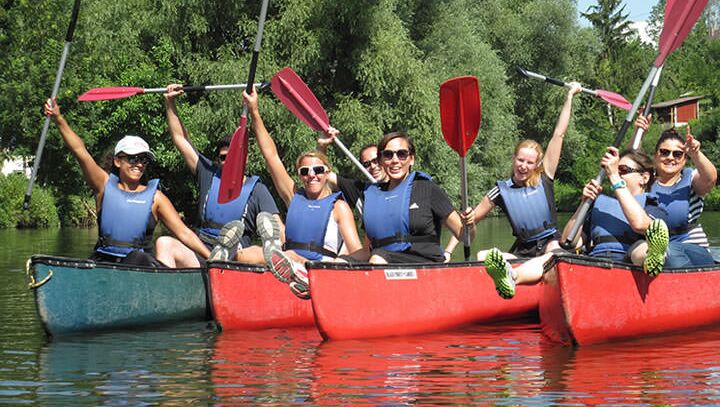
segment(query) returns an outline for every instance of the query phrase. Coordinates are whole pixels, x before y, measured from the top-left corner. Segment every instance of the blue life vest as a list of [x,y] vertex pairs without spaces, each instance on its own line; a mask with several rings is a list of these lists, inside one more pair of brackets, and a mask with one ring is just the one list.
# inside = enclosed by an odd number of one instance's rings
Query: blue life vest
[[542,181],[535,187],[526,186],[519,188],[512,188],[513,183],[512,179],[496,182],[505,205],[505,210],[512,227],[513,235],[522,241],[527,242],[535,241],[552,235],[557,232],[556,223],[553,218],[553,212],[549,202],[548,194]]
[[369,184],[364,193],[365,201],[363,215],[363,221],[366,233],[371,242],[373,248],[383,248],[390,251],[400,252],[410,248],[412,242],[430,242],[439,241],[439,236],[412,236],[410,229],[410,211],[409,211],[413,182],[416,178],[431,180],[430,175],[417,171],[413,171],[396,187],[388,191],[383,191],[378,184]]
[[110,174],[104,190],[99,217],[99,239],[95,250],[102,253],[119,257],[125,257],[134,250],[148,250],[152,248],[152,242],[154,222],[152,218],[152,207],[155,194],[159,184],[159,179],[151,179],[145,190],[138,192],[129,192],[121,190],[118,186],[119,178],[114,174]]
[[328,223],[336,200],[343,195],[339,192],[333,193],[322,199],[314,200],[307,198],[303,189],[295,193],[289,205],[286,220],[286,242],[284,246],[285,250],[293,250],[301,256],[314,261],[321,260],[323,256],[337,257],[337,253],[330,251],[324,247],[325,237]]
[[658,196],[658,203],[661,208],[666,210],[668,216],[667,225],[671,236],[670,240],[680,242],[684,241],[688,236],[688,231],[697,225],[697,223],[688,223],[690,209],[689,202],[692,189],[692,168],[685,168],[682,172],[682,177],[679,182],[671,186],[662,186],[656,180],[651,187],[650,191]]
[[198,230],[200,239],[209,243],[214,244],[219,232],[223,225],[231,221],[241,219],[244,217],[249,198],[259,180],[259,176],[252,176],[247,178],[244,183],[239,196],[231,201],[223,204],[218,203],[218,199],[220,182],[220,173],[216,172],[213,176],[211,185],[206,195],[202,201],[203,205],[201,212],[202,216],[200,229]]
[[[590,239],[593,245],[589,255],[593,256],[599,253],[608,252],[625,254],[631,245],[638,240],[643,239],[643,235],[637,233],[633,231],[628,222],[618,200],[612,197],[605,195],[599,195],[595,201],[591,211]],[[642,207],[645,208],[648,196],[646,192],[634,197]]]

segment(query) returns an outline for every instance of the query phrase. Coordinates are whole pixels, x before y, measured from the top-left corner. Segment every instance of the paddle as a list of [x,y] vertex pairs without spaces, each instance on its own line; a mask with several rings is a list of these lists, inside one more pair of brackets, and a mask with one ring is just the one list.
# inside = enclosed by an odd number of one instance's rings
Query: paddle
[[[451,78],[440,85],[440,114],[442,133],[447,144],[458,153],[460,160],[461,192],[461,208],[464,213],[468,208],[467,189],[467,172],[465,162],[465,157],[468,150],[477,136],[481,120],[481,104],[478,81],[477,77],[467,76]],[[465,261],[470,261],[470,240],[469,229],[464,225],[463,230],[463,237]]]
[[[219,189],[218,198],[219,203],[226,203],[238,197],[241,192],[244,176],[245,166],[247,158],[248,143],[247,130],[247,118],[248,108],[244,104],[240,120],[240,124],[233,135],[231,141],[225,163],[223,167]],[[252,55],[247,84],[254,83],[256,69],[262,40],[264,25],[266,17],[269,0],[263,0],[259,20],[254,50]],[[249,93],[254,92],[251,87]]]
[[[316,97],[310,89],[296,73],[291,68],[285,67],[272,77],[271,84],[271,90],[276,96],[292,113],[315,131],[320,131],[327,134],[330,126],[328,116]],[[360,170],[372,184],[377,182],[372,176],[352,154],[336,136],[333,141],[343,152]]]
[[[72,11],[70,21],[66,35],[65,42],[55,79],[51,95],[52,100],[57,96],[61,82],[62,76],[69,52],[79,12],[80,0],[75,0]],[[50,117],[46,117],[41,134],[37,149],[35,155],[33,167],[24,199],[23,208],[25,210],[29,209],[33,186],[36,178],[51,120]]]
[[[125,98],[141,94],[154,93],[165,93],[168,88],[150,88],[128,87],[102,87],[89,90],[78,97],[78,101],[86,102],[91,101],[97,101],[118,99]],[[224,85],[186,86],[184,86],[180,89],[186,92],[194,92],[220,90],[245,89],[248,84],[226,84]],[[259,91],[269,86],[269,82],[255,83],[255,85]]]
[[[660,66],[653,80],[649,91],[648,98],[645,105],[642,115],[647,118],[650,113],[651,107],[655,94],[662,70],[662,66]],[[635,150],[639,148],[644,134],[644,129],[640,128],[637,128],[634,135],[632,140],[632,144],[631,148]]]
[[[600,89],[592,90],[582,87],[581,90],[586,93],[599,97],[608,103],[624,110],[629,110],[632,105],[622,95],[605,90]],[[543,81],[559,86],[570,87],[569,83],[526,70],[516,65],[516,70],[522,75],[526,77]]]
[[[707,4],[707,0],[668,0],[665,11],[663,28],[660,37],[658,55],[633,104],[615,138],[613,146],[618,148],[631,124],[642,100],[668,55],[680,46]],[[590,207],[590,202],[585,200],[578,211],[576,220],[563,246],[570,247],[583,223]],[[602,168],[595,180],[601,184],[605,174]]]

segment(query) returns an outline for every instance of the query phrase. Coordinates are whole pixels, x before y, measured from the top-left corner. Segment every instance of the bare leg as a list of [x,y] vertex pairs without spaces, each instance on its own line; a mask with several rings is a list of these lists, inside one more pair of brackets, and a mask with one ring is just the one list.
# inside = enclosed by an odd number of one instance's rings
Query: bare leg
[[642,265],[647,255],[647,251],[648,247],[647,242],[643,241],[637,245],[632,248],[630,253],[630,257],[632,264],[637,265]]
[[258,246],[249,246],[251,247],[243,248],[239,249],[235,256],[235,260],[239,262],[251,264],[265,264],[266,262],[263,254],[262,247]]
[[191,250],[174,237],[166,236],[162,236],[156,240],[156,258],[161,262],[171,268],[176,268],[199,267],[200,264],[194,251]]
[[514,268],[514,277],[516,284],[532,285],[538,283],[542,278],[544,271],[544,264],[552,257],[553,253],[546,253],[541,256],[533,258],[519,266]]
[[[481,262],[484,262],[486,257],[489,250],[482,250],[477,253],[477,260]],[[504,259],[509,260],[517,259],[518,258],[514,254],[508,253],[503,252],[502,255]]]
[[388,264],[388,262],[382,257],[378,255],[372,255],[369,260],[369,263],[374,264]]

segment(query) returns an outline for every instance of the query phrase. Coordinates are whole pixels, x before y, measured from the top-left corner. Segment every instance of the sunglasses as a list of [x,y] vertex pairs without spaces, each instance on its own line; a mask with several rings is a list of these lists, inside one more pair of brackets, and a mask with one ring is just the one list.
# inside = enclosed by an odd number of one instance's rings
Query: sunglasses
[[306,176],[310,175],[312,170],[312,174],[317,175],[325,174],[328,169],[325,165],[319,165],[315,166],[303,166],[299,168],[298,169],[298,174],[301,176]]
[[378,162],[377,157],[370,160],[360,162],[365,168],[369,168],[373,165],[378,165]]
[[386,149],[381,151],[380,154],[383,160],[392,160],[393,156],[397,156],[398,160],[403,161],[407,160],[410,155],[411,154],[409,150],[405,149],[396,150],[396,151]]
[[122,159],[126,161],[131,165],[142,164],[146,166],[152,162],[151,157],[146,154],[138,154],[136,155],[118,155],[118,158]]
[[645,170],[636,168],[630,167],[626,165],[619,165],[618,167],[618,171],[619,175],[626,175],[632,173],[642,173],[646,172]]
[[227,154],[219,154],[218,157],[219,161],[223,162],[224,161],[226,160],[227,156]]
[[681,159],[685,154],[684,151],[678,150],[670,150],[662,148],[658,150],[658,152],[661,157],[667,157],[671,155],[672,153],[673,158],[677,159]]

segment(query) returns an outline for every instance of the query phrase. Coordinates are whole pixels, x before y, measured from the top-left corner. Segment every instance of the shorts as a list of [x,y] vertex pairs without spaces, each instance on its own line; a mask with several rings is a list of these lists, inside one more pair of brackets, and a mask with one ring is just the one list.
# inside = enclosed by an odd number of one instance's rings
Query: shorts
[[559,233],[558,233],[533,241],[521,241],[518,239],[514,242],[509,252],[519,257],[531,258],[540,256],[544,254],[548,245],[553,241],[560,239]]

